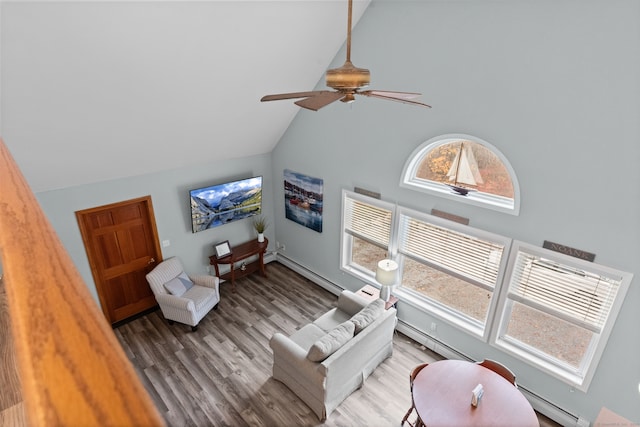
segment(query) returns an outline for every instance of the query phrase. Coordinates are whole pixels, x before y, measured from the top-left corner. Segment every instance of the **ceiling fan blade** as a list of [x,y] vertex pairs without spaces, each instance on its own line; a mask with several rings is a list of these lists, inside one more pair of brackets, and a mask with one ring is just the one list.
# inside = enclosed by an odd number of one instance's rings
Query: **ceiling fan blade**
[[261,102],[279,100],[299,98],[305,98],[314,96],[329,91],[309,91],[307,92],[302,92],[286,93],[270,95],[263,96],[261,99]]
[[406,92],[389,91],[373,90],[362,91],[370,93],[369,94],[382,96],[406,99],[412,99],[420,97],[421,95],[420,93]]
[[340,92],[326,91],[322,91],[315,95],[299,101],[296,101],[295,104],[301,107],[315,111],[316,111],[325,106],[344,97],[346,95]]
[[369,90],[365,91],[357,92],[357,94],[372,97],[389,100],[431,108],[431,106],[427,104],[417,101],[410,100],[414,98],[421,96],[419,93],[403,92],[381,91],[377,90]]

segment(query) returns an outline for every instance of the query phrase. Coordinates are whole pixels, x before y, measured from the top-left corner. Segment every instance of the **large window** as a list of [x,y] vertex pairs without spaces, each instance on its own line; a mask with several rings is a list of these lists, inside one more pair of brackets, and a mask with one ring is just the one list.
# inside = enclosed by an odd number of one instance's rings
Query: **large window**
[[493,343],[504,350],[541,367],[548,372],[564,379],[585,391],[594,373],[599,357],[603,350],[631,279],[631,275],[561,254],[522,243],[515,243],[510,262],[509,281],[503,285],[500,307],[501,317],[492,339]]
[[431,193],[440,196],[454,199],[463,203],[469,203],[514,214],[519,213],[519,190],[516,176],[508,161],[497,149],[481,139],[467,135],[444,135],[432,139],[419,146],[412,154],[405,165],[402,177],[401,186]]
[[377,262],[388,257],[395,205],[352,192],[343,191],[343,214],[342,218],[343,232],[341,238],[341,264],[342,268],[358,276],[365,278],[373,278],[377,266]]
[[402,289],[420,298],[432,313],[449,321],[456,325],[484,338],[488,337],[487,321],[491,318],[497,300],[494,296],[494,291],[501,278],[501,273],[506,263],[505,249],[509,248],[510,239],[429,215],[403,208],[398,208],[398,251],[402,266]]
[[375,279],[376,263],[391,256],[400,266],[399,286],[393,292],[399,299],[473,335],[581,390],[587,390],[633,275],[520,242],[513,243],[509,238],[351,192],[343,190],[343,206],[341,256],[341,268],[362,280],[377,286]]

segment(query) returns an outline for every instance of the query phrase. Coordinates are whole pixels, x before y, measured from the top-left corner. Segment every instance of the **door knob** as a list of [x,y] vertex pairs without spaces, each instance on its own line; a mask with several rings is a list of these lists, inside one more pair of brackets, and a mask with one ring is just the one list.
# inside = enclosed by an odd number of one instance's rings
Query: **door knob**
[[148,261],[148,265],[151,265],[149,264],[155,263],[155,259],[153,257]]

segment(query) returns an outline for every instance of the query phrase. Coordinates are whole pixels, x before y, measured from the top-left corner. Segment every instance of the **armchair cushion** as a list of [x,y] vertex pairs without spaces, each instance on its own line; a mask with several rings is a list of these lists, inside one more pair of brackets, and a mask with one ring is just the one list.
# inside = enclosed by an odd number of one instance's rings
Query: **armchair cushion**
[[354,315],[351,319],[355,326],[355,333],[356,335],[379,317],[384,312],[385,306],[385,302],[380,299],[376,299]]
[[218,295],[209,288],[201,286],[194,286],[184,293],[182,297],[187,299],[193,301],[196,311],[201,311],[207,306],[211,305],[212,302],[214,306],[219,300]]
[[193,287],[193,283],[186,274],[187,273],[182,272],[181,274],[168,282],[164,284],[164,286],[168,292],[175,296],[181,296],[187,291]]
[[355,325],[350,321],[346,321],[335,328],[321,338],[312,345],[307,355],[308,359],[314,362],[321,362],[343,346],[346,343],[354,336]]

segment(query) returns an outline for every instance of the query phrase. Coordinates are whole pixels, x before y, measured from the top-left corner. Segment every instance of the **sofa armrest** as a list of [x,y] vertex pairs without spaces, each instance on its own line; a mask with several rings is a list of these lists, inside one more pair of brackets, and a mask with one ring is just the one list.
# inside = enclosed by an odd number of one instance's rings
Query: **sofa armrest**
[[343,346],[325,360],[321,362],[320,372],[327,377],[327,382],[335,383],[339,383],[349,377],[352,373],[362,371],[363,364],[372,357],[379,351],[387,346],[392,346],[393,336],[397,320],[395,307],[384,311],[382,315],[350,340]]
[[317,384],[322,384],[324,381],[324,377],[319,370],[320,364],[316,362],[311,362],[307,357],[307,352],[303,348],[281,333],[275,333],[272,337],[269,343],[274,355],[274,363],[283,364],[289,372],[295,372],[296,376],[306,379],[299,382],[310,381]]
[[352,316],[357,313],[362,309],[367,306],[370,301],[348,290],[344,290],[339,296],[337,304],[337,308],[346,313]]
[[159,294],[155,296],[157,301],[160,306],[169,306],[178,309],[191,311],[195,311],[195,306],[192,300],[176,296],[169,294]]
[[189,277],[195,285],[203,286],[211,288],[216,289],[219,283],[219,278],[215,276],[205,275],[189,275]]

